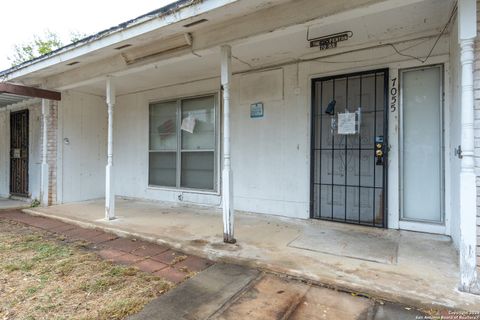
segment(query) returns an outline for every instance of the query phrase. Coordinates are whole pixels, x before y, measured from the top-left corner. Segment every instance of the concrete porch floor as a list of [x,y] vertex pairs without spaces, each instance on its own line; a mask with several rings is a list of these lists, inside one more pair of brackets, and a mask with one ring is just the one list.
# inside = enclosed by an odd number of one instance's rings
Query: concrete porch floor
[[5,209],[25,208],[30,207],[30,202],[18,200],[7,198],[1,198],[0,196],[0,210]]
[[474,311],[480,310],[480,296],[459,292],[457,288],[459,277],[457,254],[449,237],[403,231],[387,230],[312,220],[300,220],[236,212],[235,220],[237,245],[228,245],[223,243],[222,219],[220,210],[216,208],[117,199],[116,212],[118,219],[111,221],[104,220],[104,200],[99,200],[59,205],[46,208],[31,208],[23,211],[37,215],[42,215],[87,227],[104,229],[120,235],[138,238],[164,244],[185,252],[218,261],[231,262],[288,274],[303,279],[344,290],[366,294],[370,296],[419,307],[440,309],[446,307]]

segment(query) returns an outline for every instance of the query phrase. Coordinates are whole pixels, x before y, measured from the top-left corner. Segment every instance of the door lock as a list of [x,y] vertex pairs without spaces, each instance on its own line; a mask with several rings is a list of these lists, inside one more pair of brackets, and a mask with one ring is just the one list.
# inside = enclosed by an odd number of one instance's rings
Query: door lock
[[376,136],[375,139],[375,149],[376,165],[383,165],[384,163],[384,141],[383,136]]
[[455,157],[456,156],[460,159],[464,158],[463,157],[461,145],[459,145],[457,149],[456,147],[454,150]]

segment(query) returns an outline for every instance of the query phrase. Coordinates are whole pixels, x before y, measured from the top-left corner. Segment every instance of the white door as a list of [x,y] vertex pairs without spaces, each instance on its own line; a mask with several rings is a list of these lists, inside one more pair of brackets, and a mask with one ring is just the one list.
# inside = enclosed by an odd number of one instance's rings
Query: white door
[[401,199],[400,227],[415,224],[415,230],[422,231],[433,231],[432,225],[444,225],[444,180],[443,141],[443,67],[437,65],[401,71]]
[[63,167],[62,184],[62,203],[95,199],[104,197],[105,189],[106,144],[107,134],[106,128],[107,122],[106,106],[104,100],[99,97],[74,92],[70,92],[64,95],[62,103],[62,146],[63,158],[62,163]]

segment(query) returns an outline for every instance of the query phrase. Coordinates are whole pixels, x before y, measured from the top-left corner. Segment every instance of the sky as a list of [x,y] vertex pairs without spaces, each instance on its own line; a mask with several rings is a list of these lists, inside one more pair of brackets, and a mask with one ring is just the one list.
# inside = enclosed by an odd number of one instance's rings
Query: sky
[[6,58],[13,55],[14,45],[32,41],[34,35],[42,35],[48,31],[58,34],[64,44],[68,43],[72,32],[76,32],[89,35],[116,25],[173,2],[175,0],[139,0],[129,1],[107,0],[83,0],[78,2],[61,0],[19,0],[2,2],[2,16],[0,20],[1,39],[0,44],[0,70],[8,69],[12,63]]

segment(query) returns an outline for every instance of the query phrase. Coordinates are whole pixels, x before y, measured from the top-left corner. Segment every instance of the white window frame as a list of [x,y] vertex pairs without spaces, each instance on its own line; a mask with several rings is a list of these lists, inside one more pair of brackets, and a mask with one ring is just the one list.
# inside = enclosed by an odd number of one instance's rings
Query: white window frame
[[[399,81],[400,75],[400,71],[404,69],[424,67],[426,66],[414,60],[393,63],[389,64],[390,70],[389,101],[392,102],[392,89],[397,93],[397,101],[395,111],[390,113],[389,122],[389,141],[391,148],[389,154],[389,178],[388,185],[389,191],[388,204],[389,208],[388,217],[388,228],[446,235],[451,235],[452,196],[451,175],[451,162],[452,158],[450,144],[451,137],[450,116],[451,109],[454,104],[450,91],[450,79],[451,74],[450,63],[450,55],[446,55],[434,56],[429,59],[429,65],[434,65],[439,64],[443,66],[443,125],[443,142],[444,180],[444,197],[443,201],[444,215],[444,224],[436,224],[406,221],[400,219],[400,201],[401,197],[400,182],[400,168],[401,164],[400,145],[400,112],[403,108],[401,98]],[[393,79],[396,79],[396,85],[393,85]]]
[[[220,124],[218,94],[217,92],[211,92],[209,93],[165,99],[148,101],[148,121],[147,132],[148,136],[147,153],[147,180],[148,188],[152,189],[174,191],[183,191],[195,193],[214,194],[219,194],[220,176],[220,133]],[[182,101],[190,99],[201,98],[204,97],[213,97],[214,101],[214,122],[215,126],[214,130],[215,148],[213,149],[214,157],[214,168],[213,189],[204,189],[181,187],[181,156],[183,151],[189,151],[187,150],[183,150],[181,144],[181,111]],[[176,168],[176,186],[163,186],[150,184],[149,178],[150,172],[150,153],[155,151],[150,149],[150,108],[151,104],[166,103],[168,102],[176,102],[176,112],[177,116],[176,121],[177,133]],[[212,150],[203,150],[201,151],[212,152]]]

